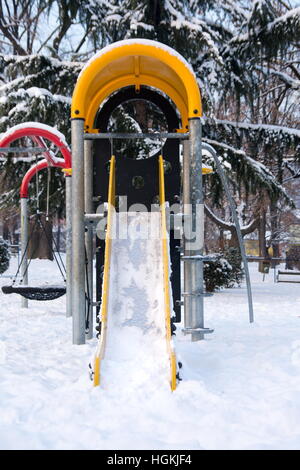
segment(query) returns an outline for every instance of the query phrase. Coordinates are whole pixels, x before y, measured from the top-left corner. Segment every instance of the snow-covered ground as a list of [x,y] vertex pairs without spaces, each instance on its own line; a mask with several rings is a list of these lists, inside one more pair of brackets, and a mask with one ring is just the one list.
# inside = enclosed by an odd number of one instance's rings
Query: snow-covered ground
[[[95,350],[96,338],[82,346],[72,346],[71,341],[71,320],[64,317],[64,297],[50,302],[31,302],[28,310],[20,308],[20,296],[0,294],[0,448],[9,449],[300,449],[300,284],[275,284],[271,273],[263,283],[262,275],[258,273],[256,263],[250,266],[253,284],[255,324],[248,324],[247,298],[245,287],[222,291],[205,300],[206,326],[216,330],[202,342],[192,343],[177,330],[176,343],[177,358],[184,364],[181,370],[182,381],[174,393],[169,390],[168,377],[161,381],[161,387],[145,386],[145,381],[114,383],[112,387],[93,388],[88,375],[88,364]],[[60,276],[53,262],[34,260],[31,267],[31,280],[57,282]],[[12,260],[10,271],[15,272],[16,260]],[[4,279],[0,279],[1,286],[8,282]]]

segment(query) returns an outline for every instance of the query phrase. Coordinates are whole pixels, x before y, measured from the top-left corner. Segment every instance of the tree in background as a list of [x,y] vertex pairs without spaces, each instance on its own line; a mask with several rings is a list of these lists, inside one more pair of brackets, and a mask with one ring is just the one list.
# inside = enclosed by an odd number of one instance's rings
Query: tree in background
[[[0,132],[17,123],[27,120],[41,121],[56,126],[69,137],[69,114],[71,94],[83,61],[105,45],[118,40],[137,37],[158,40],[176,49],[191,63],[197,75],[202,94],[205,114],[203,121],[204,139],[213,144],[220,156],[238,202],[250,207],[243,214],[244,233],[258,226],[262,235],[269,220],[275,241],[278,230],[280,205],[292,204],[282,185],[287,172],[286,157],[293,161],[299,158],[299,130],[294,129],[297,125],[297,100],[299,96],[299,60],[300,8],[293,8],[290,2],[263,0],[205,0],[201,1],[187,0],[113,0],[108,3],[102,0],[67,1],[15,0],[9,3],[0,0],[0,27],[3,37],[0,47],[4,53],[0,56],[0,114]],[[207,213],[221,229],[224,224],[231,227],[231,220],[220,217],[220,208],[223,203],[223,191],[218,177],[215,173],[206,181]],[[129,114],[125,108],[130,124],[142,128],[135,109]],[[23,175],[24,163],[20,163],[20,171],[6,163],[1,163],[8,175],[13,171]]]
[[0,240],[0,274],[2,274],[7,270],[9,266],[9,262],[10,258],[8,245],[1,237]]

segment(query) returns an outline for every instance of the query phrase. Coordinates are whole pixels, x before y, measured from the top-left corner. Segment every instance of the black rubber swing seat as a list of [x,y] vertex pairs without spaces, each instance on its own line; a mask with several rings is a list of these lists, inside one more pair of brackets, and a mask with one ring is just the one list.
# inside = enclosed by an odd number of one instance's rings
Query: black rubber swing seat
[[9,286],[3,286],[1,291],[5,294],[11,294],[15,293],[20,295],[30,300],[36,300],[40,301],[53,300],[58,298],[66,294],[66,286],[43,286],[39,287],[29,286],[15,286],[11,285]]

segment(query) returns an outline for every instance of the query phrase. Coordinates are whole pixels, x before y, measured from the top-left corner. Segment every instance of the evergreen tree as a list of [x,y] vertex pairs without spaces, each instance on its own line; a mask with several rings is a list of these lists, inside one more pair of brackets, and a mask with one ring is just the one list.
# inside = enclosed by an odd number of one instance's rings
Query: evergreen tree
[[1,237],[0,240],[0,274],[2,274],[8,269],[9,265],[10,256],[9,253],[8,245]]
[[[247,198],[259,191],[261,198],[261,208],[267,199],[276,213],[279,198],[290,205],[290,200],[282,186],[287,167],[284,156],[299,159],[299,131],[295,129],[297,122],[297,98],[300,86],[299,59],[300,9],[291,7],[289,3],[278,0],[198,0],[112,0],[108,3],[103,0],[72,1],[68,0],[35,1],[13,0],[14,10],[8,11],[6,3],[0,0],[0,28],[6,40],[0,44],[3,54],[0,58],[0,132],[17,123],[27,120],[34,120],[57,126],[70,139],[69,115],[71,94],[82,63],[73,61],[89,56],[105,45],[117,40],[139,37],[157,40],[173,47],[189,61],[196,72],[204,104],[204,138],[215,146],[223,162],[238,198]],[[123,109],[123,119],[119,116],[115,122],[118,129],[123,127],[142,128],[134,107]],[[220,205],[223,195],[217,175],[213,175],[205,186],[213,206]],[[42,38],[38,33],[38,26],[48,18],[50,26],[55,11],[59,12],[57,28],[48,28]],[[5,167],[7,177],[15,168],[8,162]],[[6,186],[6,199],[12,200],[10,188]],[[20,163],[21,172],[28,163]],[[77,29],[81,34],[71,34]]]
[[[38,55],[26,56],[14,56],[0,55],[0,74],[2,81],[0,88],[0,133],[17,124],[28,121],[42,122],[55,127],[64,134],[70,143],[70,114],[71,94],[76,82],[77,77],[83,64],[65,62],[48,57]],[[13,206],[18,207],[19,190],[23,176],[29,168],[36,160],[36,156],[21,155],[14,158],[10,155],[0,161],[0,171],[1,175],[0,182],[1,192],[0,203],[2,207]],[[52,207],[63,207],[64,178],[60,170],[51,170],[56,175],[51,184],[51,197]],[[40,172],[39,177],[42,189],[41,202],[45,199],[47,182],[47,172]],[[15,146],[32,146],[32,143],[23,140],[15,142]],[[30,202],[34,205],[36,199],[34,191]]]

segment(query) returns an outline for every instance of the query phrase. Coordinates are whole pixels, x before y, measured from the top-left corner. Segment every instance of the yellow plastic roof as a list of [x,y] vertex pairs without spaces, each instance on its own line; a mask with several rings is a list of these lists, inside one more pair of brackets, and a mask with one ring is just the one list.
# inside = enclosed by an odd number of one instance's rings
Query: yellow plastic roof
[[139,39],[133,39],[126,41],[120,41],[104,48],[97,54],[91,58],[79,75],[74,91],[72,100],[71,117],[85,119],[86,128],[90,133],[93,128],[96,114],[102,102],[115,91],[127,86],[134,85],[138,90],[141,85],[153,87],[167,94],[176,105],[181,116],[183,131],[187,128],[189,118],[202,116],[201,96],[194,72],[184,58],[171,48],[155,41]]

